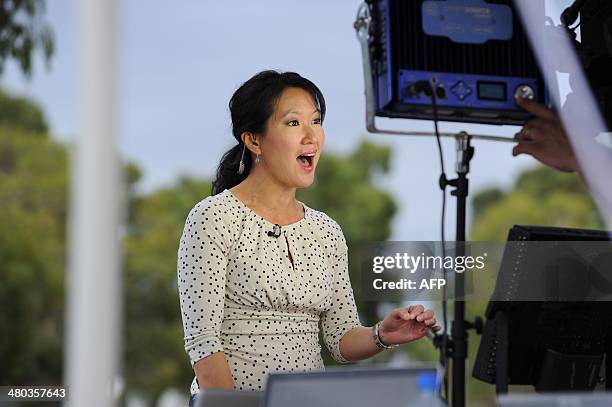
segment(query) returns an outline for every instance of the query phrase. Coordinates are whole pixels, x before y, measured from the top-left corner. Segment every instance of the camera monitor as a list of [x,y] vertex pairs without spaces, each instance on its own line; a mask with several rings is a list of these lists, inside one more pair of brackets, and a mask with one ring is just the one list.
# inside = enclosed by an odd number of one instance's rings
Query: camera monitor
[[[509,384],[532,385],[538,391],[560,391],[592,390],[603,379],[600,374],[605,355],[610,353],[612,302],[599,299],[584,301],[576,294],[585,295],[590,292],[587,282],[597,281],[598,289],[610,291],[610,282],[606,280],[612,272],[612,255],[609,232],[577,229],[528,226],[514,226],[510,231],[495,291],[486,310],[486,323],[473,369],[473,377],[495,385],[498,393],[506,393]],[[535,297],[524,298],[521,288],[525,286],[529,294],[535,284],[531,277],[542,271],[528,265],[540,264],[529,259],[541,257],[541,242],[566,244],[556,246],[558,258],[548,261],[556,264],[551,271],[581,278],[573,280],[578,289],[557,284],[551,289],[550,285],[542,285],[541,296],[537,301]],[[587,255],[580,255],[578,251],[570,253],[560,248],[570,248],[572,244],[576,247],[584,246],[591,249]],[[612,385],[611,368],[606,368],[606,386]],[[519,250],[511,249],[518,242],[524,242]],[[566,292],[567,298],[560,297],[560,291]]]

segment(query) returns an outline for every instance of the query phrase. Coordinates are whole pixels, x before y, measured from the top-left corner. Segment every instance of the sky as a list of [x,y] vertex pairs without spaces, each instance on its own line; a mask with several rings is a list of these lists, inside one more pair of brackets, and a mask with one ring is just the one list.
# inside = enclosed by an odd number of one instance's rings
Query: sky
[[[368,134],[364,124],[363,75],[360,48],[352,25],[360,2],[352,0],[262,0],[236,0],[221,2],[186,0],[178,2],[131,0],[118,1],[119,145],[124,158],[139,165],[144,174],[139,189],[144,192],[172,184],[181,175],[211,178],[223,153],[234,145],[227,102],[238,86],[254,74],[265,69],[295,71],[315,82],[325,95],[328,109],[324,125],[326,136],[325,152],[348,153],[364,138],[372,142],[391,146],[393,154],[390,174],[378,178],[381,187],[393,195],[399,209],[394,219],[391,240],[440,240],[441,195],[437,182],[440,172],[435,138],[429,137],[410,137]],[[47,1],[47,19],[54,30],[56,51],[48,71],[39,55],[35,61],[33,78],[26,80],[13,62],[9,63],[1,79],[2,86],[9,91],[32,98],[42,106],[54,137],[65,142],[74,139],[77,127],[77,74],[78,20],[75,0]],[[470,170],[470,194],[491,186],[510,188],[519,173],[537,164],[531,156],[511,157],[512,144],[474,140],[475,153]],[[512,136],[519,127],[442,123],[440,131]],[[379,128],[433,131],[433,123],[429,121],[378,119]],[[447,176],[454,176],[454,140],[443,140]],[[446,236],[454,236],[455,212],[454,198],[447,196]],[[566,1],[547,1],[548,13],[556,20]]]

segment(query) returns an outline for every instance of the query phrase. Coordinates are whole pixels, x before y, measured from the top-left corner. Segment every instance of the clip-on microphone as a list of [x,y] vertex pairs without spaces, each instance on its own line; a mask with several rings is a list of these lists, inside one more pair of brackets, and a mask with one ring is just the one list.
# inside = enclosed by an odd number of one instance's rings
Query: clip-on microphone
[[267,232],[268,237],[269,236],[278,238],[281,234],[281,226],[277,224],[275,224],[273,228],[273,230]]

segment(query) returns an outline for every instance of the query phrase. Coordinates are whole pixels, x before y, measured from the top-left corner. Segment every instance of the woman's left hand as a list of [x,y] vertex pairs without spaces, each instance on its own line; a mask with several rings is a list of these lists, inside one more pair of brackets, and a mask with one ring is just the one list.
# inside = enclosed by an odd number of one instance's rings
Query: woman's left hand
[[401,344],[413,341],[422,338],[430,328],[435,332],[439,331],[441,327],[436,325],[436,320],[432,309],[425,310],[422,305],[416,305],[407,307],[395,309],[388,314],[379,326],[379,336],[384,344],[389,345]]

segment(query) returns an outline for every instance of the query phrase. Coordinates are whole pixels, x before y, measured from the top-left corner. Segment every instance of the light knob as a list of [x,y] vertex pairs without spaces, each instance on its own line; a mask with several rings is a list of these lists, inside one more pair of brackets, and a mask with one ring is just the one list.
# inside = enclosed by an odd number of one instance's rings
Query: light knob
[[521,98],[533,100],[535,97],[535,93],[532,87],[528,85],[521,85],[516,88],[515,93],[514,95],[515,99],[521,97]]

